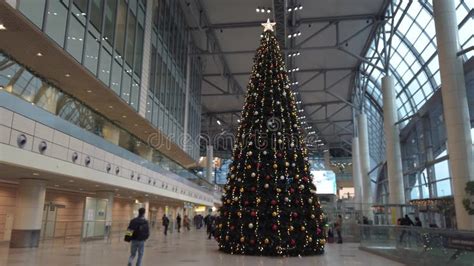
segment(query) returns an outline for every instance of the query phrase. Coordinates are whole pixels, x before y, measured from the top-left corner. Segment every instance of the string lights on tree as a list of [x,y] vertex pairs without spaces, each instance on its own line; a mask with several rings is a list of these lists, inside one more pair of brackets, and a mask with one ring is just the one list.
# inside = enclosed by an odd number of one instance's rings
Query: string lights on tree
[[227,183],[224,188],[222,200],[224,206],[220,207],[216,237],[221,251],[232,254],[279,256],[315,255],[324,253],[323,216],[318,198],[315,193],[316,189],[312,181],[306,146],[302,138],[303,130],[299,121],[295,95],[291,92],[288,74],[278,42],[273,32],[274,23],[263,23],[264,33],[254,59],[254,63],[247,89],[246,99],[237,133],[236,143],[233,152],[233,161],[230,165]]

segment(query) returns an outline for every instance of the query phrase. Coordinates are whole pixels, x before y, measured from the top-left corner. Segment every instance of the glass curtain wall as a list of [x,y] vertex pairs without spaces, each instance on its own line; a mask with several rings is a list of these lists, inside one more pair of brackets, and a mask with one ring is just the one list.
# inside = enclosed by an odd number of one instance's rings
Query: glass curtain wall
[[[83,103],[65,93],[45,80],[35,75],[29,70],[14,60],[5,55],[0,52],[0,92],[6,92],[14,95],[73,124],[94,134],[144,159],[157,165],[161,168],[172,172],[186,179],[191,180],[200,186],[208,188],[214,191],[214,186],[208,183],[205,179],[186,169],[157,150],[145,143],[129,132],[121,128]],[[116,135],[109,132],[117,132],[119,137],[117,141]]]
[[[441,86],[436,43],[436,35],[433,16],[432,0],[422,1],[395,1],[394,28],[394,34],[391,41],[390,74],[395,78],[396,102],[400,120],[407,119],[399,124],[402,129],[409,124],[412,115],[418,112]],[[406,193],[408,199],[435,197],[451,195],[448,166],[444,146],[445,138],[442,111],[438,110],[438,114],[433,111],[427,119],[429,126],[418,125],[410,127],[408,137],[402,141],[404,171],[405,175]],[[365,107],[368,117],[368,127],[375,131],[384,131],[381,125],[383,105],[381,86],[381,78],[386,75],[372,65],[383,68],[380,55],[384,49],[384,43],[374,41],[370,47],[365,57],[369,59],[372,64],[362,63],[359,79],[359,85],[365,92]],[[474,36],[472,32],[474,25],[473,11],[474,1],[470,0],[455,0],[459,32],[460,48],[465,49],[474,45]],[[371,159],[377,163],[385,160],[385,152],[383,134],[373,134],[369,132],[371,139],[369,144]],[[432,142],[433,148],[428,149],[428,143],[423,137],[427,127],[431,128],[432,133],[429,137]],[[392,20],[389,20],[382,32],[389,38]],[[471,58],[474,52],[470,51],[463,56],[464,60]],[[426,154],[427,150],[432,153],[428,160]]]
[[185,105],[189,104],[189,115],[188,134],[192,137],[191,150],[186,151],[196,160],[199,155],[198,138],[200,131],[200,83],[201,63],[198,58],[191,57],[190,90],[190,102],[185,103],[188,51],[192,48],[184,14],[178,1],[161,0],[153,2],[153,16],[151,48],[152,52],[151,59],[150,88],[147,100],[147,107],[146,118],[179,145],[183,147],[184,142],[182,137],[184,129]]
[[57,44],[65,50],[76,60],[136,110],[138,111],[143,50],[146,1],[128,0],[32,0],[28,1],[18,1],[18,9],[33,23]]

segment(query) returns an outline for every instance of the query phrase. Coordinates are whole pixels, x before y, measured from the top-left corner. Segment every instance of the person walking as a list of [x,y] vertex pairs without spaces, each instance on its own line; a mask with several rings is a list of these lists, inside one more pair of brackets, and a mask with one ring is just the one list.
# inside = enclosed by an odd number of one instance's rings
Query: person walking
[[415,217],[415,226],[420,227],[422,227],[422,223],[420,219],[418,218],[420,217]]
[[131,238],[131,253],[128,262],[128,266],[131,266],[138,252],[138,258],[137,256],[136,266],[141,266],[141,263],[144,252],[145,242],[149,237],[149,225],[148,221],[144,217],[146,209],[141,207],[138,211],[138,216],[130,221],[128,228],[129,231],[133,232]]
[[181,223],[181,218],[180,214],[178,214],[176,220],[178,233],[180,233]]
[[190,230],[190,220],[188,216],[186,214],[184,217],[183,224],[184,228],[186,228],[189,232]]
[[164,235],[166,236],[168,231],[168,227],[170,222],[167,216],[166,215],[165,213],[162,218],[162,224],[164,228]]
[[208,239],[212,239],[211,238],[214,233],[216,225],[215,220],[216,219],[215,217],[210,215],[207,220],[206,225],[207,223],[207,227]]
[[342,244],[343,242],[341,233],[342,227],[342,223],[343,223],[341,214],[340,216],[339,214],[338,216],[335,223],[335,229],[337,233],[338,240],[337,242],[338,244]]

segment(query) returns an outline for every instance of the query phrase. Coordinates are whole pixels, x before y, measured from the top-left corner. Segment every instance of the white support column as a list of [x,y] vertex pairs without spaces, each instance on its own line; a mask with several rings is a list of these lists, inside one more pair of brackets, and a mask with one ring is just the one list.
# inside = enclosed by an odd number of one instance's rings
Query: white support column
[[466,182],[474,180],[474,164],[472,156],[472,141],[470,133],[471,126],[467,101],[466,91],[462,59],[456,55],[460,49],[455,4],[455,0],[433,0],[434,17],[441,79],[441,88],[443,104],[445,127],[446,127],[449,161],[450,174],[452,179],[452,184],[456,215],[457,228],[463,230],[474,230],[474,216],[470,216],[465,209],[462,200],[469,197],[465,190]]
[[146,112],[148,95],[148,91],[150,86],[149,81],[149,75],[153,75],[155,73],[150,73],[151,55],[151,40],[152,28],[153,6],[154,8],[153,0],[147,0],[147,5],[145,19],[144,36],[143,49],[142,66],[141,81],[139,100],[139,108],[138,112],[142,117],[146,117]]
[[150,204],[148,198],[145,198],[143,201],[143,208],[145,208],[145,217],[148,221],[150,218]]
[[[403,172],[401,156],[400,139],[398,126],[395,124],[398,120],[394,82],[393,77],[389,76],[382,77],[383,103],[384,129],[388,175],[389,193],[389,204],[404,204],[405,200],[403,180]],[[403,215],[400,208],[392,208],[392,224],[396,224],[397,219]]]
[[352,144],[352,174],[354,186],[354,201],[356,210],[362,210],[361,207],[362,197],[363,199],[362,190],[362,184],[360,168],[360,161],[359,142],[359,138],[357,137],[353,137]]
[[360,163],[360,169],[361,175],[363,196],[362,201],[362,212],[369,220],[373,220],[373,213],[371,209],[372,203],[372,197],[371,180],[369,174],[370,168],[369,145],[368,139],[367,118],[366,114],[362,112],[358,118],[359,145]]
[[38,247],[39,243],[42,224],[43,212],[45,202],[46,188],[46,183],[44,180],[34,179],[21,179],[18,188],[18,192],[16,202],[13,227],[10,244],[10,248],[25,248]]
[[[189,136],[189,126],[188,128],[189,120],[189,109],[190,97],[191,75],[191,61],[192,57],[188,55],[187,57],[186,79],[185,96],[185,108],[184,112],[183,139],[183,144],[182,148],[186,153],[191,154],[191,150],[188,149],[192,148],[192,147],[189,142],[191,141],[191,136]],[[191,46],[192,45],[188,44],[188,53],[189,55],[190,51]],[[190,34],[188,34],[188,38],[190,39]]]
[[330,160],[330,154],[329,149],[325,150],[324,151],[324,163],[326,170],[330,170],[331,169]]
[[212,145],[208,145],[207,147],[206,156],[206,161],[207,159],[206,166],[206,175],[207,179],[210,183],[214,183],[213,173],[214,169],[214,163],[213,158],[214,160],[213,151],[213,147]]

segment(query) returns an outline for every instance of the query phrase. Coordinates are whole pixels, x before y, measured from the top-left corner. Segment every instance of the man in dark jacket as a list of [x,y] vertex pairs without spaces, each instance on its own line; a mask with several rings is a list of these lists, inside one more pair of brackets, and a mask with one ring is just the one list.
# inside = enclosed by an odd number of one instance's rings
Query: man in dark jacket
[[170,222],[167,216],[166,215],[165,213],[162,218],[162,224],[164,228],[164,235],[166,236],[167,234],[169,223]]
[[137,266],[141,266],[141,261],[143,256],[144,250],[144,245],[149,236],[149,226],[148,221],[144,218],[145,212],[145,208],[140,208],[138,217],[131,220],[129,225],[128,230],[133,232],[131,239],[131,254],[129,258],[128,265],[131,266],[135,258],[137,252],[138,250],[138,256],[136,264]]

